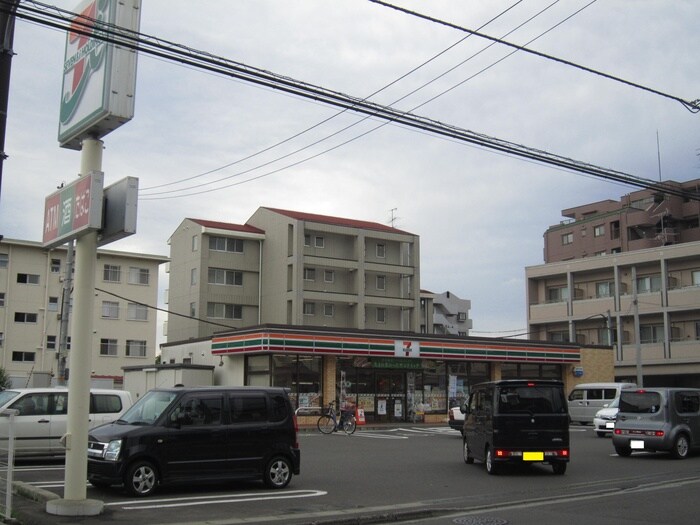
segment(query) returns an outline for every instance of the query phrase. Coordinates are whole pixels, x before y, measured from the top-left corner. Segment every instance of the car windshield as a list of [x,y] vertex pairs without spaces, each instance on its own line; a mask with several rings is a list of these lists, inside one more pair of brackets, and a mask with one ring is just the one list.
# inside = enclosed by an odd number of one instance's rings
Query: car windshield
[[655,413],[659,411],[661,403],[661,398],[660,394],[656,392],[640,391],[634,391],[632,392],[623,392],[620,397],[619,408],[620,412],[633,413]]
[[153,424],[163,412],[177,396],[177,392],[152,390],[148,392],[135,403],[117,422],[131,424]]
[[5,391],[0,391],[0,407],[4,406],[10,401],[20,394],[19,393],[18,391],[8,390],[3,390]]
[[546,386],[515,386],[511,387],[501,387],[499,395],[499,405],[498,410],[500,414],[506,414],[565,413],[566,411],[562,390],[558,388]]

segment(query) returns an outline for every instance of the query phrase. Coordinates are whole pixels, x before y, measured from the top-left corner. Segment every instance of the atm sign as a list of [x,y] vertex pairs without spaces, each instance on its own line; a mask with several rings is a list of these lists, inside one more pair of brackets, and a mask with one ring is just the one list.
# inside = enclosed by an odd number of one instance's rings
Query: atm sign
[[91,173],[62,188],[45,199],[45,204],[43,234],[43,248],[53,248],[81,235],[90,230],[97,230],[102,227],[103,182],[104,176],[102,172],[91,172]]

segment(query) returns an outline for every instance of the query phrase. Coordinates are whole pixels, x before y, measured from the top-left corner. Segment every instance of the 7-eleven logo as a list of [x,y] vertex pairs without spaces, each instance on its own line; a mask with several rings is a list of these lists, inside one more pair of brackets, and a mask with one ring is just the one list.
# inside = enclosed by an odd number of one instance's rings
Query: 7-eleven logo
[[83,7],[78,16],[74,18],[71,24],[71,31],[68,33],[64,66],[64,84],[61,104],[60,119],[61,123],[65,124],[70,121],[79,105],[92,74],[102,67],[107,50],[107,44],[89,36],[94,33],[95,22],[105,22],[109,20],[109,14],[110,0],[92,0]]
[[395,340],[395,357],[420,357],[420,345],[418,341],[407,341]]

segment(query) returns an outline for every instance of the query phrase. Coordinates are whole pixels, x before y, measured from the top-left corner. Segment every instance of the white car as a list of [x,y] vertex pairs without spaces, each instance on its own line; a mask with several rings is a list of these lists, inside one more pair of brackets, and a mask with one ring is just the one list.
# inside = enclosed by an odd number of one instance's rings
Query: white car
[[[0,413],[10,408],[16,412],[13,419],[15,440],[14,447],[16,456],[44,456],[65,455],[65,449],[59,440],[67,431],[68,388],[55,387],[57,388],[41,388],[11,389],[0,391]],[[89,423],[90,428],[118,419],[132,404],[132,396],[127,390],[91,389]],[[7,439],[9,418],[0,416],[0,439]]]
[[448,419],[448,423],[451,429],[459,430],[463,435],[463,427],[465,416],[461,411],[461,407],[459,405],[449,409]]
[[606,407],[599,409],[595,415],[593,420],[594,426],[594,430],[597,436],[602,438],[608,435],[612,435],[617,417],[619,402],[619,397],[615,399]]

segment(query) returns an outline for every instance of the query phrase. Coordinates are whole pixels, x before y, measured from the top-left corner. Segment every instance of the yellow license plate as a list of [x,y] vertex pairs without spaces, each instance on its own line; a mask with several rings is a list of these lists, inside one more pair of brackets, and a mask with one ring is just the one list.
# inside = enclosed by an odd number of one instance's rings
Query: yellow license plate
[[542,452],[524,452],[523,455],[523,460],[526,461],[543,461],[544,459],[544,453]]

